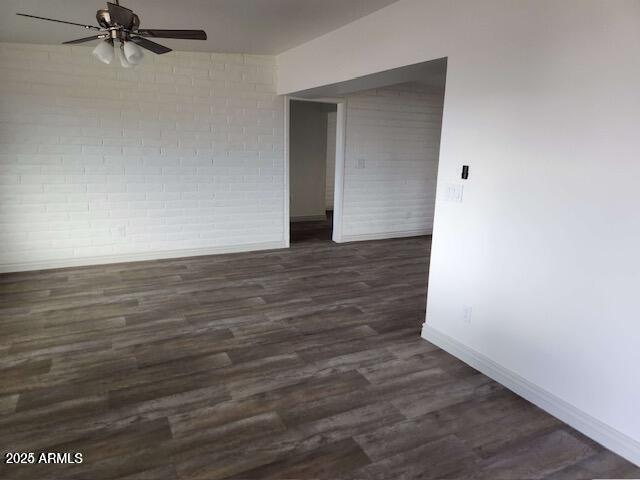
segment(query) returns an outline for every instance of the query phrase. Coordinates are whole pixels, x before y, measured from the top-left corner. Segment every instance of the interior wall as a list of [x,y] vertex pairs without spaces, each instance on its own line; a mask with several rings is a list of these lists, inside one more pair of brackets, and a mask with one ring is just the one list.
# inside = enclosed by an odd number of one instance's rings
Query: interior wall
[[316,220],[325,218],[325,182],[327,166],[327,105],[317,102],[291,101],[290,115],[290,216],[292,221]]
[[431,234],[433,229],[433,216],[435,204],[438,157],[442,119],[443,90],[436,90],[411,83],[366,91],[347,96],[346,144],[343,213],[343,240],[347,241]]
[[[636,299],[640,276],[639,188],[640,105],[640,3],[636,0],[524,0],[516,2],[505,0],[401,0],[384,9],[279,56],[279,92],[294,92],[404,65],[448,57],[447,82],[438,181],[425,336],[434,340],[438,333],[483,363],[485,372],[502,372],[502,378],[523,386],[522,392],[576,427],[640,464],[640,378],[632,367],[640,364],[639,327]],[[464,164],[470,165],[470,179],[464,183],[459,176]],[[462,196],[449,194],[462,188]]]
[[283,202],[284,198],[283,99],[275,94],[275,57],[175,52],[160,56],[148,52],[142,65],[130,70],[97,62],[87,47],[0,44],[0,170],[0,270],[17,270],[278,247],[284,246]]
[[327,112],[327,137],[326,160],[325,198],[325,206],[326,210],[333,210],[334,204],[335,178],[336,150],[336,146],[337,112]]

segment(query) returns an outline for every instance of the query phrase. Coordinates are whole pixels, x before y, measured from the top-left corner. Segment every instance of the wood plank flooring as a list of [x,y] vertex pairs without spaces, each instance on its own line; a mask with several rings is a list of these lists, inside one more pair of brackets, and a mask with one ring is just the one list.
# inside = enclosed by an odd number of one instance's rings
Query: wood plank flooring
[[292,237],[301,241],[288,250],[157,261],[0,275],[0,453],[13,452],[82,452],[84,463],[72,465],[0,465],[0,479],[248,479],[545,478],[640,477],[640,470],[419,337],[424,314],[430,239],[426,237],[339,245],[330,243],[324,226],[309,224],[293,228]]

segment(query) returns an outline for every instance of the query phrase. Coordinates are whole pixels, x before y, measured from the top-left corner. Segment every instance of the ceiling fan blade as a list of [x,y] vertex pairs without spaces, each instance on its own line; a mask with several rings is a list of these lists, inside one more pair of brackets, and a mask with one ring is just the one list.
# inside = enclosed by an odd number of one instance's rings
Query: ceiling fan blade
[[101,35],[96,35],[88,37],[87,37],[69,41],[63,42],[63,44],[77,44],[91,41],[99,39],[104,37]]
[[26,17],[54,22],[73,25],[83,27],[81,28],[96,30],[101,30],[99,27],[72,22],[54,19],[43,17],[20,13],[16,13],[16,15]]
[[157,54],[163,54],[172,51],[172,49],[166,47],[146,39],[145,38],[133,36],[129,39],[140,46]]
[[144,36],[160,38],[190,39],[193,40],[206,40],[207,36],[206,32],[202,30],[177,30],[155,29],[138,29],[135,34]]
[[135,16],[132,10],[126,8],[114,3],[107,2],[107,5],[110,18],[112,24],[117,24],[128,29],[131,29],[133,25]]

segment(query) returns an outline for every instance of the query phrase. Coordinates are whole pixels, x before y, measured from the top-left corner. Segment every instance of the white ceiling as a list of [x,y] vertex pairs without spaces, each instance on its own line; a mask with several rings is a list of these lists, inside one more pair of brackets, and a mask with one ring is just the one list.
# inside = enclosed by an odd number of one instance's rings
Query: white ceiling
[[[141,17],[141,28],[205,29],[208,35],[208,41],[163,40],[158,42],[176,50],[236,53],[277,54],[325,34],[388,5],[398,0],[150,0],[121,0],[122,5],[133,10]],[[87,36],[91,33],[83,28],[15,16],[17,12],[87,24],[96,25],[95,14],[97,9],[106,7],[106,0],[0,0],[0,40],[5,42],[54,44]]]

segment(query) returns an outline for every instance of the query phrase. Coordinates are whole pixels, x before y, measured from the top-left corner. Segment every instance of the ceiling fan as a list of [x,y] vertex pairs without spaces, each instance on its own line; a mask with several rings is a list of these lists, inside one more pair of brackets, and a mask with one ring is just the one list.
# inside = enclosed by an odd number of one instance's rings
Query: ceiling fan
[[164,54],[172,50],[145,37],[199,40],[207,40],[206,31],[200,30],[177,30],[155,29],[140,29],[140,17],[131,10],[120,5],[118,0],[114,0],[115,3],[107,2],[107,8],[98,10],[96,14],[97,23],[101,26],[88,25],[67,21],[54,19],[21,13],[16,13],[20,16],[73,25],[89,30],[98,31],[95,35],[65,42],[63,44],[78,44],[95,40],[103,40],[93,51],[94,56],[104,63],[111,63],[115,55],[114,43],[119,40],[121,53],[120,58],[121,64],[126,67],[140,63],[143,57],[143,52],[141,47],[157,54]]

